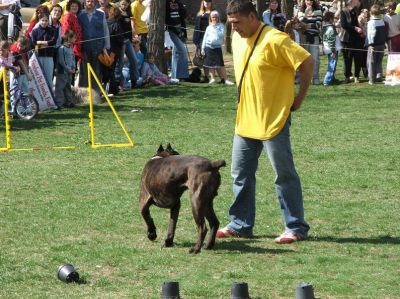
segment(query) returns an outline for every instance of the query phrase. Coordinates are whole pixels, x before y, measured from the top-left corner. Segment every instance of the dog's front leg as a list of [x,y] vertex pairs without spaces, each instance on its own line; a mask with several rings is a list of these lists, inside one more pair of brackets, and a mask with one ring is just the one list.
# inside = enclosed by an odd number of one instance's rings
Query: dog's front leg
[[179,215],[181,204],[180,200],[178,200],[177,204],[172,208],[170,210],[170,220],[169,224],[167,237],[165,240],[164,246],[167,247],[172,247],[173,245],[173,241],[175,233],[177,223]]
[[153,201],[151,197],[150,197],[146,200],[142,198],[141,198],[140,202],[140,206],[141,214],[147,226],[147,236],[149,240],[154,241],[157,237],[156,231],[156,227],[152,218],[151,219],[150,211],[150,207],[153,203]]

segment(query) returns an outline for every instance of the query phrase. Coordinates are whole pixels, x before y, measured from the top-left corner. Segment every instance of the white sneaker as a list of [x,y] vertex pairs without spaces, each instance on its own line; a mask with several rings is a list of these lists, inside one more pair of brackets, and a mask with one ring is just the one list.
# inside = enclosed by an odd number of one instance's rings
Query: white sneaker
[[233,82],[229,80],[225,80],[225,84],[228,85],[234,85],[234,82]]
[[211,84],[215,83],[215,79],[211,79],[208,84]]

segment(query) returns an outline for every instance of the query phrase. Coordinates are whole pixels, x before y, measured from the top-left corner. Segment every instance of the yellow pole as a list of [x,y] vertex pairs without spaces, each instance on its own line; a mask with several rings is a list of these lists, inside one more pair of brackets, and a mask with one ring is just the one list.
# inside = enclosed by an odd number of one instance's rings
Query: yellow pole
[[91,132],[91,140],[92,148],[96,147],[95,146],[95,142],[94,125],[94,120],[92,92],[92,87],[91,74],[92,68],[90,64],[88,62],[87,64],[87,70],[88,80],[88,84],[89,92],[88,90],[89,102],[90,111],[89,114],[89,124]]
[[1,75],[0,77],[3,81],[4,101],[4,111],[6,135],[6,150],[10,150],[11,148],[11,139],[10,126],[9,105],[9,94],[7,86],[7,83],[6,70],[3,66],[1,70]]
[[[129,146],[134,146],[134,144],[119,116],[116,111],[111,102],[107,94],[103,88],[101,83],[94,72],[94,71],[90,65],[89,63],[88,66],[88,76],[91,77],[89,74],[91,74],[97,83],[102,93],[106,99],[111,109],[117,120],[125,135],[129,141]],[[91,113],[93,113],[91,94],[91,82],[89,78],[89,97],[90,101]],[[97,147],[99,146],[94,144],[94,129],[92,129],[92,147]],[[107,145],[109,146],[122,147],[126,145],[118,145],[120,146],[114,145]],[[92,117],[93,119],[93,114]]]

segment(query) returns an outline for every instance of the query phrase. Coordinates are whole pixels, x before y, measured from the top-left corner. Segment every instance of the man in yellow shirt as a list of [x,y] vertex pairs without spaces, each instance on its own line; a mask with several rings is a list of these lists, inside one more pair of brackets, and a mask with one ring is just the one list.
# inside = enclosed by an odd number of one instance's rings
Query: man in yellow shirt
[[[218,230],[217,237],[252,237],[255,220],[255,203],[256,175],[259,156],[263,150],[267,153],[276,175],[275,186],[285,223],[285,231],[274,242],[281,244],[289,243],[306,239],[310,228],[304,217],[303,201],[300,180],[295,168],[291,150],[289,129],[291,124],[291,112],[298,109],[304,99],[312,78],[314,61],[308,52],[292,41],[288,35],[268,26],[264,28],[262,23],[258,18],[256,10],[253,4],[247,0],[231,0],[227,7],[227,16],[234,32],[232,40],[233,57],[236,79],[239,83],[244,71],[244,74],[240,90],[232,154],[232,169],[234,200],[229,210],[230,222],[226,227]],[[298,94],[294,95],[294,80],[296,68],[300,74],[300,84]],[[259,38],[246,70],[245,64],[260,32]]]
[[143,0],[135,0],[131,5],[132,18],[133,24],[132,35],[133,33],[134,38],[139,38],[141,43],[140,44],[140,49],[144,56],[145,57],[146,57],[147,49],[147,35],[149,30],[147,25],[141,18],[146,8],[143,4]]

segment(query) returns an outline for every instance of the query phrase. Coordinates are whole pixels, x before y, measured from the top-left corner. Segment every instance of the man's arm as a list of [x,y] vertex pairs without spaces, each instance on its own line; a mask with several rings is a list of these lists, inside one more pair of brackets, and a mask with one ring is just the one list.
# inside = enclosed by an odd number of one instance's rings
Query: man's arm
[[299,109],[306,95],[313,76],[314,60],[311,55],[299,66],[298,70],[299,72],[299,90],[297,95],[295,96],[293,104],[291,108],[291,111],[295,111]]

